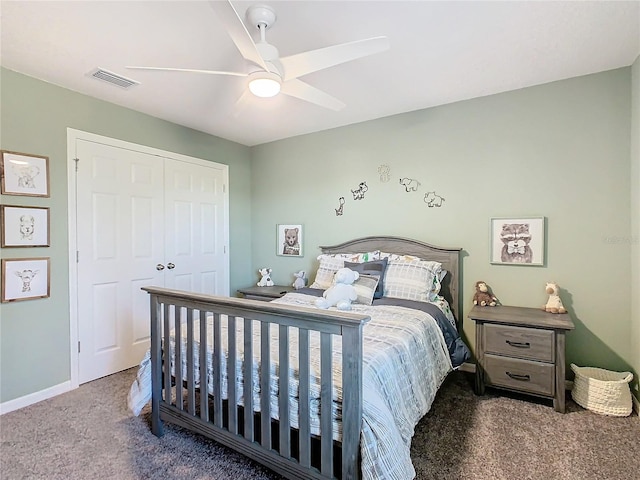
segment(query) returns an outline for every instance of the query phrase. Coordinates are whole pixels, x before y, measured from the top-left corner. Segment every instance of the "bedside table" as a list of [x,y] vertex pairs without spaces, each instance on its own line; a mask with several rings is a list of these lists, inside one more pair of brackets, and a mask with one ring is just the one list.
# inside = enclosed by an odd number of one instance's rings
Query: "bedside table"
[[489,386],[552,399],[555,411],[565,413],[565,333],[575,327],[569,314],[550,314],[541,309],[509,306],[485,307],[474,306],[467,317],[476,322],[476,355],[477,359],[475,385],[476,393],[480,395],[484,394],[485,386]]
[[291,286],[287,286],[276,285],[269,287],[262,287],[254,286],[246,288],[238,289],[238,293],[242,294],[245,298],[250,299],[264,301],[270,301],[281,297],[287,293],[295,289]]

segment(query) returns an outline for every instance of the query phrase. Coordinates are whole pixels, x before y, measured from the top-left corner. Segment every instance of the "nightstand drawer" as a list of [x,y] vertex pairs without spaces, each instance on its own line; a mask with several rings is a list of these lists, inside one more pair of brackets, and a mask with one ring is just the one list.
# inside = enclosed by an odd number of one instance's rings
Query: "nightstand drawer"
[[514,326],[491,324],[484,325],[484,338],[485,352],[526,359],[539,360],[549,362],[554,362],[555,355],[554,348],[554,332],[551,330],[546,330]]
[[491,355],[486,355],[484,359],[484,366],[486,383],[491,385],[543,395],[554,395],[555,365],[524,360]]

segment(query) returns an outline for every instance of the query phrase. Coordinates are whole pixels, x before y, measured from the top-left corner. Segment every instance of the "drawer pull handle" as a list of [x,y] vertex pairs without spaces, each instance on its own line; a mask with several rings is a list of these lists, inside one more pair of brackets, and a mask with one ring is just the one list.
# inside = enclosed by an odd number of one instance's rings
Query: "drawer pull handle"
[[506,374],[506,375],[515,380],[524,381],[530,381],[530,375],[526,374],[526,375],[517,374],[513,374],[513,373],[507,371]]
[[519,348],[530,348],[530,343],[528,342],[516,342],[508,340],[505,342],[511,346]]

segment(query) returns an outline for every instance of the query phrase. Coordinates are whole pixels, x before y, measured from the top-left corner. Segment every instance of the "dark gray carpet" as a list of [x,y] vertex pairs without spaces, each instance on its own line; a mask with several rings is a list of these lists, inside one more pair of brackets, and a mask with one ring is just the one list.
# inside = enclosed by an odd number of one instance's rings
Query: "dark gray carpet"
[[[490,479],[511,480],[528,479],[623,480],[640,478],[640,421],[636,415],[624,418],[604,417],[583,409],[569,401],[566,415],[555,413],[548,402],[498,394],[493,390],[481,398],[473,395],[471,375],[457,372],[449,376],[440,391],[432,409],[417,426],[412,448],[412,455],[418,479]],[[168,424],[164,438],[158,439],[150,433],[148,406],[139,417],[133,417],[126,409],[126,394],[136,374],[132,369],[85,385],[74,391],[0,417],[0,478],[4,480],[25,479],[246,479],[265,480],[279,477],[249,460],[213,442]]]

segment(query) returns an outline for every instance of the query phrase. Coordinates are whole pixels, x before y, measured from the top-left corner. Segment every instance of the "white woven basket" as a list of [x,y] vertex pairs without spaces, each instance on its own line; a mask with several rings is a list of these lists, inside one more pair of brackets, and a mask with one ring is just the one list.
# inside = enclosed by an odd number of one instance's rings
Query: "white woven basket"
[[575,378],[571,394],[574,401],[581,406],[596,413],[613,416],[629,416],[632,410],[632,401],[629,383],[633,378],[633,374],[629,372],[616,372],[594,367],[581,367],[571,364],[571,368],[575,374]]

